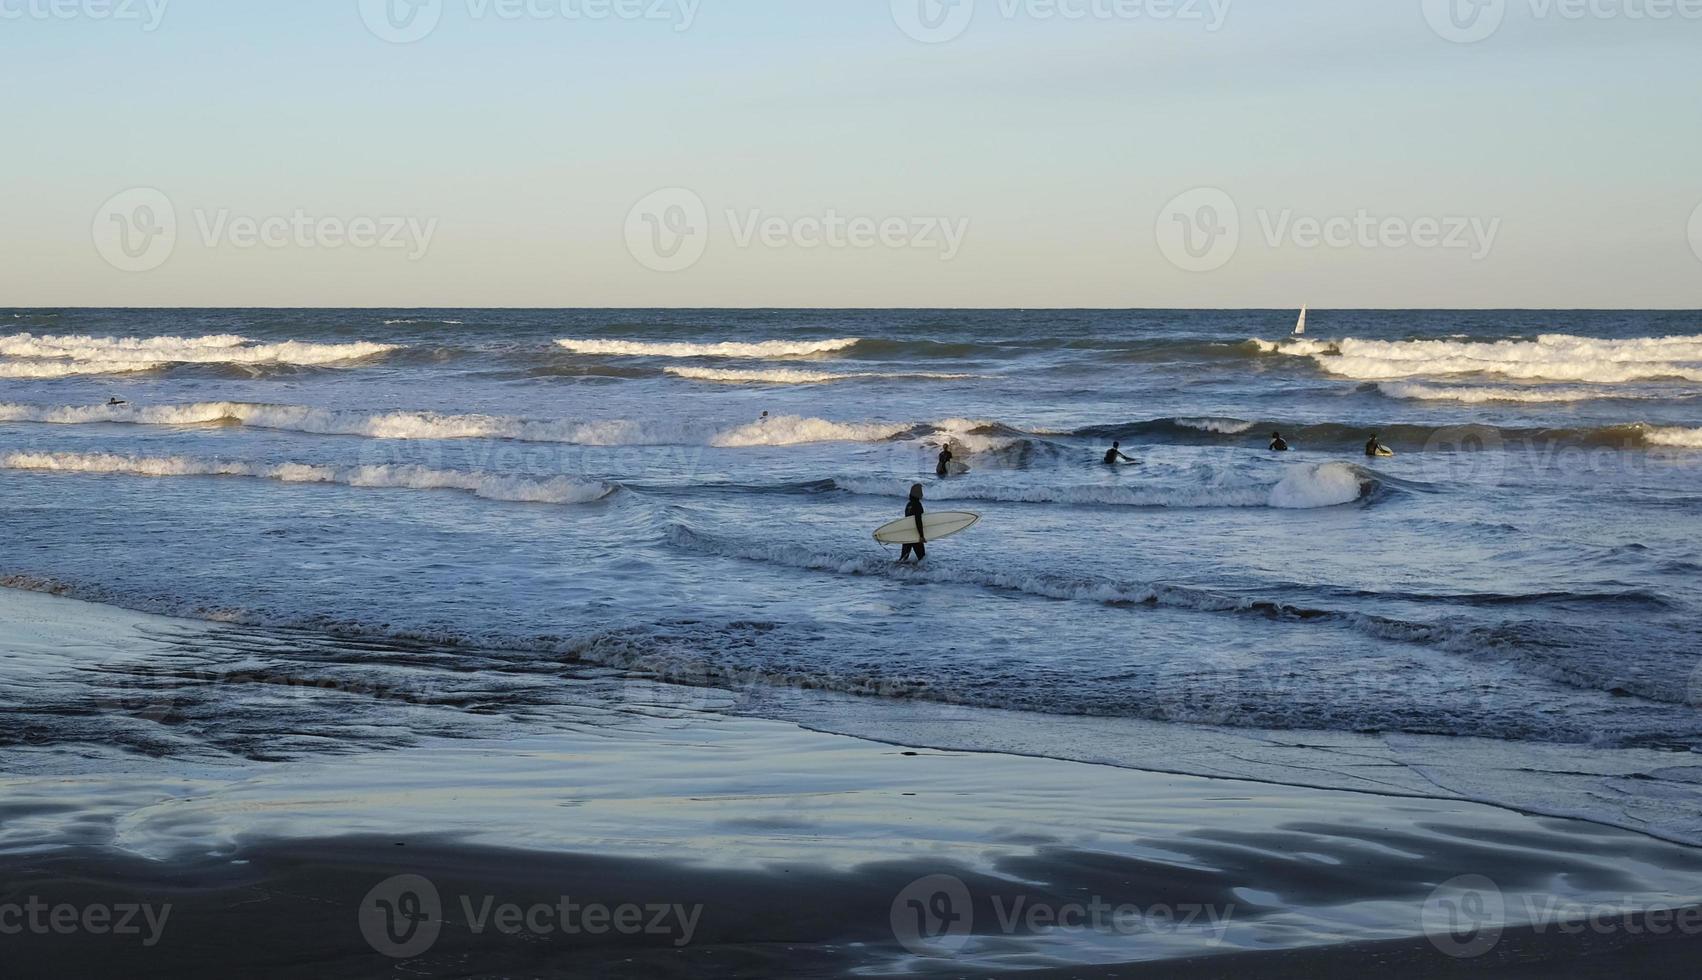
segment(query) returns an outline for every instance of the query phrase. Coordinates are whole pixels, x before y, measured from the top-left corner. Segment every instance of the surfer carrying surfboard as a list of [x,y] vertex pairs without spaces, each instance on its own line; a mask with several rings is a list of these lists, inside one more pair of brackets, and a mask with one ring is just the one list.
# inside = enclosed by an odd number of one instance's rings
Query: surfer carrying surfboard
[[919,541],[913,544],[907,543],[902,546],[901,556],[899,560],[901,564],[907,562],[914,552],[918,564],[926,558],[926,535],[923,522],[924,508],[923,504],[924,486],[916,483],[911,489],[909,498],[904,513],[906,518],[914,518]]
[[1393,451],[1381,445],[1379,441],[1379,433],[1373,433],[1365,448],[1365,455],[1370,458],[1385,457],[1394,456]]
[[951,475],[951,464],[954,460],[954,456],[949,445],[944,445],[942,448],[938,458],[938,463],[936,471],[937,475],[943,478]]

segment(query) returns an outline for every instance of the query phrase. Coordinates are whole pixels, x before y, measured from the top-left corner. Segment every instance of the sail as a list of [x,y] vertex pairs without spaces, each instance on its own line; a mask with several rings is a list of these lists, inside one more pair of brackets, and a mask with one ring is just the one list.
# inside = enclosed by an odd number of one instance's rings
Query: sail
[[1307,323],[1308,307],[1303,306],[1297,325],[1294,332],[1296,336],[1304,335],[1306,332]]

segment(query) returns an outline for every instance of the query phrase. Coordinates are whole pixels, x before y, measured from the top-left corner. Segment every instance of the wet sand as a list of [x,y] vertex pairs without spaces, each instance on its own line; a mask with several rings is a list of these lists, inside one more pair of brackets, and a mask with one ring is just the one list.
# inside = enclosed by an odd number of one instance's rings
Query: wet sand
[[[0,765],[0,944],[10,976],[839,976],[843,975],[1238,976],[1665,975],[1696,959],[1702,914],[1657,936],[1646,929],[1651,912],[1702,902],[1702,851],[1595,824],[1525,815],[1483,805],[1162,774],[1043,758],[913,749],[713,712],[703,696],[597,674],[562,674],[566,704],[507,725],[469,724],[467,738],[375,736],[307,752],[301,731],[276,732],[287,753],[217,751],[219,728],[256,724],[253,686],[217,688],[231,714],[131,711],[134,723],[180,729],[136,744],[166,747],[152,755],[124,745],[28,745],[30,700],[13,710]],[[0,667],[9,686],[62,672],[158,658],[184,635],[208,628],[0,589]],[[388,723],[435,732],[465,707],[403,703]],[[367,689],[262,691],[293,701],[371,697]],[[1576,932],[1560,926],[1590,912],[1598,923]],[[136,931],[109,934],[127,908]]]

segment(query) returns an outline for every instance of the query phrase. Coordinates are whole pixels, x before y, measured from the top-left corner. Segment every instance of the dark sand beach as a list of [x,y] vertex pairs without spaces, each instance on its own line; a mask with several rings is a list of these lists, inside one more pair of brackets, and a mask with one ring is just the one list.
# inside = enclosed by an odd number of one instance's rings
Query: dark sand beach
[[[1583,975],[1666,976],[1697,953],[1702,912],[1667,913],[1702,898],[1702,852],[1619,829],[1478,805],[1165,774],[1042,758],[912,749],[706,710],[702,698],[650,683],[576,680],[582,696],[526,737],[429,738],[386,748],[355,742],[314,752],[147,756],[102,745],[8,746],[0,798],[0,904],[22,928],[3,936],[8,976],[286,977],[1030,975],[1048,977]],[[41,595],[4,592],[7,662],[115,664],[168,636],[210,629]],[[133,710],[138,724],[159,725],[186,703],[170,698],[166,714]]]

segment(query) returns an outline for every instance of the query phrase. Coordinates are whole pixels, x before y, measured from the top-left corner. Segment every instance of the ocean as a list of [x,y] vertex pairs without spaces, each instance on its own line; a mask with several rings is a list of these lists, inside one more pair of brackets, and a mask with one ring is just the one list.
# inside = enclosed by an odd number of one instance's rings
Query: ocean
[[[879,738],[901,728],[922,742],[1289,783],[1366,788],[1377,766],[1404,770],[1392,793],[1474,799],[1702,843],[1702,583],[1702,326],[1684,312],[1313,311],[1307,336],[1291,337],[1296,311],[376,310],[65,310],[0,311],[0,584],[219,624],[217,636],[94,666],[0,662],[14,705],[0,720],[0,743],[77,753],[91,744],[156,756],[292,758],[434,738],[522,734],[566,724],[565,671],[678,682],[682,695],[656,710],[746,712]],[[870,538],[919,482],[931,510],[973,510],[984,520],[910,568]],[[968,472],[936,478],[939,447],[949,445]],[[1137,464],[1102,463],[1114,440]],[[1397,455],[1366,458],[1373,433]],[[1279,430],[1293,451],[1267,450]]]

